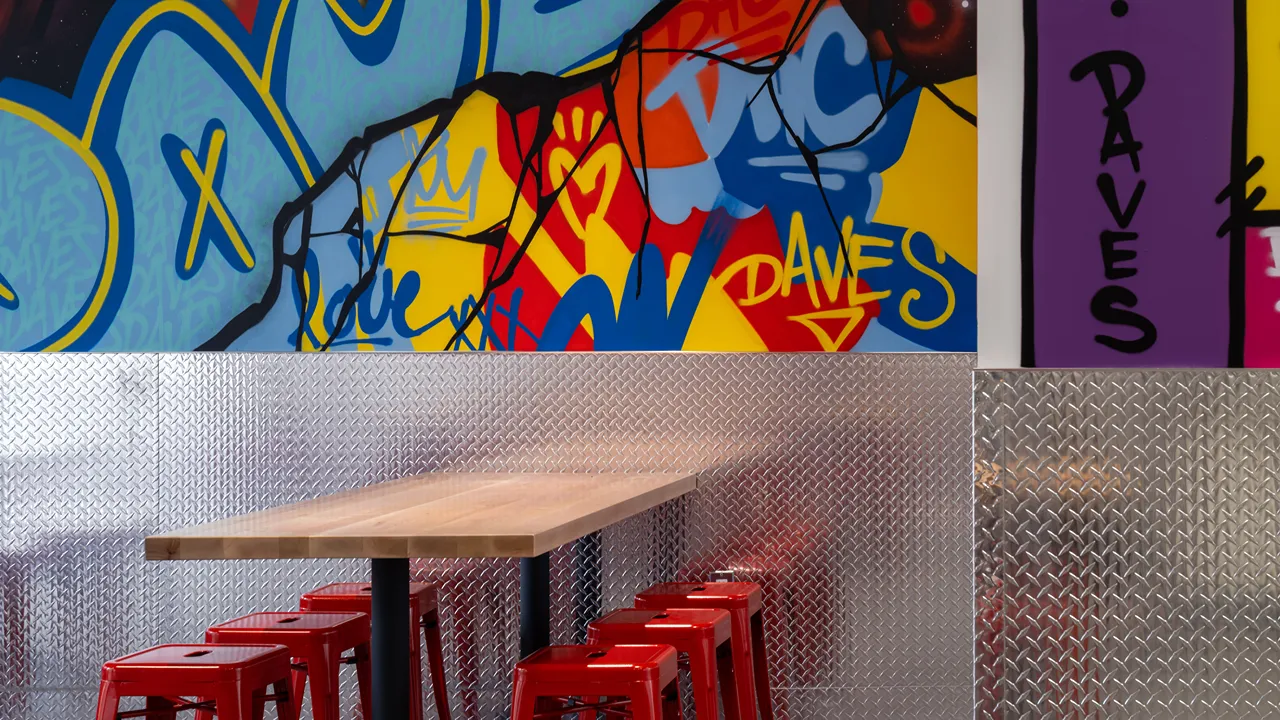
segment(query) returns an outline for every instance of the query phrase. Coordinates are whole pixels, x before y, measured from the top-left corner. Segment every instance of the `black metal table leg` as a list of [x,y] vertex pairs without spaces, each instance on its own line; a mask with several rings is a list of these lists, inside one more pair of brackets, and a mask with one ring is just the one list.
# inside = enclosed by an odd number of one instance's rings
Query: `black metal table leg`
[[405,559],[372,559],[371,635],[372,712],[374,720],[403,720],[409,717],[409,561]]
[[521,563],[520,599],[521,657],[525,657],[550,644],[550,558],[548,553],[532,558],[522,558]]
[[601,532],[594,532],[579,539],[574,545],[574,561],[575,575],[574,620],[575,642],[584,642],[587,636],[588,625],[601,616],[603,607],[601,567],[602,537]]

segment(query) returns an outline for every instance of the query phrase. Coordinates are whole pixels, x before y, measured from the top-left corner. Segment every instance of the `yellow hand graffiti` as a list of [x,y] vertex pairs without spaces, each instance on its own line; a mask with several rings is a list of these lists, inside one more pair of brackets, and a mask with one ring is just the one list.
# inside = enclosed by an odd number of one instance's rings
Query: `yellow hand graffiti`
[[[620,146],[616,143],[612,142],[599,147],[572,172],[571,180],[583,194],[597,190],[602,174],[604,179],[596,206],[586,217],[585,221],[579,215],[567,193],[563,192],[558,196],[558,203],[568,223],[579,238],[585,240],[587,233],[586,227],[593,215],[602,217],[609,209],[621,175],[623,158]],[[549,170],[554,187],[560,187],[565,181],[566,177],[578,162],[578,157],[565,147],[554,147],[550,153]],[[571,115],[573,139],[581,143],[584,139],[583,129],[584,112],[582,108],[574,108]],[[589,135],[585,139],[595,138],[603,118],[602,113],[596,112],[593,117]],[[567,136],[562,114],[558,112],[554,124],[557,136],[563,140]]]

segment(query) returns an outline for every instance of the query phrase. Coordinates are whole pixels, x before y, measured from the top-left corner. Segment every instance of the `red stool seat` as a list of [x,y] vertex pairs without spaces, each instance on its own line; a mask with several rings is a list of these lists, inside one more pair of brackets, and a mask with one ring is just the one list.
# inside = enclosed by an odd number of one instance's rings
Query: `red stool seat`
[[729,611],[731,616],[735,685],[741,719],[752,720],[756,715],[752,708],[758,706],[761,720],[774,720],[763,626],[763,594],[759,584],[746,582],[722,583],[704,583],[682,582],[657,584],[636,596],[636,607],[641,609],[716,608]]
[[[410,583],[410,665],[412,674],[410,680],[410,720],[422,720],[421,657],[424,637],[435,703],[440,720],[451,720],[444,670],[442,641],[440,633],[436,587],[425,583]],[[371,613],[372,587],[367,583],[334,583],[305,593],[300,599],[300,608],[306,611]]]
[[662,645],[585,645],[581,646],[553,646],[539,650],[517,664],[514,683],[512,720],[554,717],[575,714],[587,720],[593,720],[597,710],[619,711],[628,708],[634,720],[680,720],[680,709],[677,682],[677,654],[673,647]]
[[[261,717],[266,700],[275,699],[279,718],[292,718],[296,716],[289,689],[290,665],[289,649],[279,645],[162,645],[110,661],[103,666],[96,720],[116,720],[120,714],[119,703],[122,697],[145,697],[153,718],[173,718],[180,710],[216,711],[219,720],[253,720]],[[272,688],[274,695],[268,696],[267,688]],[[192,701],[183,696],[194,696]]]
[[344,662],[343,653],[349,650],[354,651],[351,660],[356,666],[361,706],[365,717],[371,717],[370,620],[365,613],[284,612],[266,612],[252,614],[211,627],[206,632],[206,642],[213,644],[271,643],[287,646],[296,663],[292,678],[293,697],[299,706],[308,677],[311,683],[312,714],[315,720],[340,720],[340,711],[338,670]]
[[719,716],[716,691],[718,677],[726,705],[726,720],[736,720],[739,716],[733,680],[733,664],[731,648],[731,614],[724,609],[680,609],[658,610],[622,609],[608,614],[588,625],[587,643],[594,645],[655,644],[672,646],[680,653],[688,655],[697,720],[717,720]]
[[[337,605],[363,604],[367,609],[371,603],[372,586],[368,583],[343,582],[330,584],[305,593],[302,597],[302,602],[314,606],[303,609],[328,611],[338,610]],[[415,582],[410,584],[410,609],[420,615],[437,608],[437,591],[434,585]]]

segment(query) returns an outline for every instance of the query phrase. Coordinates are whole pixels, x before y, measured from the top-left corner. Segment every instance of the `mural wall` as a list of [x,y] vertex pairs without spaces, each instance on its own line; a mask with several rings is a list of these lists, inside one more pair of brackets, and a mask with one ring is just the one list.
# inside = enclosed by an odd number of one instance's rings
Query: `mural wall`
[[[976,0],[318,0],[89,2],[44,0],[0,23],[0,350],[654,350],[973,351],[976,343]],[[63,64],[40,60],[58,47]]]
[[1280,367],[1280,195],[1267,194],[1280,160],[1272,118],[1280,107],[1270,84],[1280,77],[1280,4],[1267,0],[1193,3],[1189,0],[1089,2],[1027,1],[1028,83],[1024,186],[1024,299],[1023,358],[1025,366],[1093,366]]

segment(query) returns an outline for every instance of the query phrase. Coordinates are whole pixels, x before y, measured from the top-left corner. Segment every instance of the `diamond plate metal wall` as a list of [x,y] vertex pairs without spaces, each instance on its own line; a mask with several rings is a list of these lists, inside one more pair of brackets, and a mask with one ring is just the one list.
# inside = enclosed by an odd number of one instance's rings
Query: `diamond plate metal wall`
[[[154,530],[184,525],[430,470],[703,470],[704,489],[553,553],[553,638],[579,640],[587,617],[621,605],[648,583],[725,571],[765,584],[773,679],[781,718],[964,718],[972,709],[971,356],[608,354],[547,355],[0,355],[0,719],[91,716],[97,667],[111,656],[153,643],[197,638],[208,624],[251,610],[293,607],[300,592],[321,583],[367,576],[359,561],[143,563],[140,538]],[[456,717],[497,719],[507,712],[510,670],[517,653],[517,563],[420,560],[414,573],[441,584],[448,679]]]
[[1280,714],[1280,524],[1280,477],[1274,451],[1280,441],[1280,375],[1271,372],[978,372],[975,379],[976,473],[976,705],[978,718],[1273,718]]
[[163,569],[146,567],[140,556],[139,534],[158,528],[158,358],[154,356],[37,356],[0,354],[0,717],[66,717],[87,706],[84,691],[97,686],[98,671],[90,660],[145,641],[148,630],[135,620],[160,600],[158,582]]

